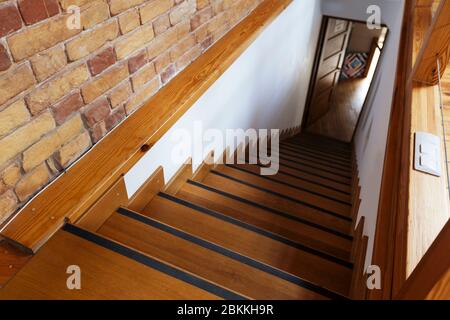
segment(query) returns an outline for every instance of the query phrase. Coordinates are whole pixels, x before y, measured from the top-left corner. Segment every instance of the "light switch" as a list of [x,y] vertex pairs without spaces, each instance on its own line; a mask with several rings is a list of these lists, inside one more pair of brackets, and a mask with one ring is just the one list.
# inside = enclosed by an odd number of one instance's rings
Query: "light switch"
[[415,166],[415,170],[431,174],[437,176],[441,176],[441,142],[439,137],[429,133],[421,132],[417,132],[415,135],[415,158],[414,162]]

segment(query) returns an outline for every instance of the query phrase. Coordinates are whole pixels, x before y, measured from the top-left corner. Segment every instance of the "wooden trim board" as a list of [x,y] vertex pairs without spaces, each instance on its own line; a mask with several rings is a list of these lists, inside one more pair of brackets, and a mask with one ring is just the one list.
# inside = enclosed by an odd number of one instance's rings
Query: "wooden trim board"
[[[442,0],[435,13],[430,27],[425,30],[426,34],[416,60],[412,75],[414,80],[429,84],[430,85],[437,85],[439,78],[445,72],[445,68],[450,60],[450,0]],[[442,67],[441,70],[441,74],[439,74],[437,66],[437,60],[439,60]],[[430,17],[432,14],[432,3],[430,3]]]
[[139,189],[133,196],[130,200],[127,206],[130,210],[136,211],[140,211],[144,209],[148,202],[159,192],[164,188],[165,183],[164,176],[164,172],[162,167],[159,167],[150,177]]

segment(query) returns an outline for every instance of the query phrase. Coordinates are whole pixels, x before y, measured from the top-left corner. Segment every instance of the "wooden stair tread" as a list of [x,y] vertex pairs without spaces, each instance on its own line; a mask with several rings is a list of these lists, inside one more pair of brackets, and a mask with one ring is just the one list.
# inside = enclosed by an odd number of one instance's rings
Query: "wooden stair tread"
[[281,145],[283,146],[287,145],[291,148],[297,149],[304,150],[308,151],[309,153],[318,154],[332,158],[338,159],[342,162],[351,162],[351,153],[349,152],[336,151],[331,148],[325,148],[313,143],[305,142],[301,142],[289,140],[285,140],[287,141],[283,141]]
[[336,172],[340,172],[347,175],[351,174],[351,165],[348,163],[344,163],[331,158],[326,159],[310,154],[299,152],[298,151],[283,147],[281,147],[278,154],[281,156],[289,157],[308,164],[312,164],[316,166],[320,166],[329,170],[335,170]]
[[329,172],[348,177],[351,176],[351,162],[345,163],[334,158],[324,157],[317,157],[311,154],[307,154],[299,152],[296,150],[291,149],[281,146],[277,154],[274,149],[274,155],[278,155],[280,157],[288,158],[300,163]]
[[280,163],[279,173],[291,176],[297,178],[305,180],[316,184],[324,186],[324,187],[333,189],[339,192],[343,192],[347,194],[351,194],[351,186],[347,183],[343,183],[339,181],[335,181],[329,178],[316,175],[300,170],[292,165],[287,164],[281,165]]
[[[99,231],[103,235],[130,246],[142,252],[147,253],[169,263],[235,292],[252,299],[326,299],[322,295],[292,283],[210,249],[199,245],[191,241],[182,238],[175,228],[174,233],[170,233],[171,228],[164,225],[159,228],[157,222],[134,213],[124,211],[127,215],[116,213],[109,218]],[[188,233],[185,238],[190,239]],[[146,219],[147,224],[142,223]],[[129,217],[134,215],[135,219]]]
[[351,166],[351,160],[346,158],[346,159],[340,158],[342,157],[337,157],[321,151],[318,151],[301,146],[293,145],[286,142],[280,142],[280,151],[289,152],[306,157],[313,159],[317,159],[325,162],[332,162],[340,166],[346,167]]
[[343,295],[347,295],[352,271],[349,267],[299,249],[255,232],[217,218],[198,210],[160,196],[154,198],[144,210],[144,214],[156,220],[189,233],[238,253],[256,260],[283,271]]
[[298,217],[324,226],[343,233],[349,234],[351,225],[351,218],[343,218],[332,215],[314,208],[274,194],[240,183],[234,181],[215,174],[208,174],[202,182],[206,185],[226,192],[254,202],[259,203],[267,207],[287,213]]
[[282,212],[278,212],[274,210],[264,209],[248,202],[240,201],[217,192],[215,192],[194,184],[188,183],[177,193],[177,197],[188,201],[247,223],[294,241],[345,260],[349,259],[349,255],[351,247],[352,239],[341,234],[336,234],[331,230],[327,230],[321,226],[312,224],[307,221],[300,221]]
[[280,157],[279,162],[280,171],[285,168],[289,168],[297,170],[320,178],[327,179],[331,181],[346,185],[350,185],[351,179],[347,177],[335,174],[331,172],[325,171],[303,164],[299,162],[295,161],[295,159],[291,159],[284,157]]
[[[0,299],[148,299],[218,299],[219,297],[199,288],[135,261],[129,258],[66,231],[59,230],[29,262],[0,292]],[[81,290],[69,290],[65,284],[69,275],[66,271],[69,265],[78,265],[81,270]]]
[[266,189],[276,192],[303,202],[310,205],[344,216],[349,217],[351,206],[350,202],[332,198],[326,195],[318,194],[314,193],[310,190],[296,188],[279,181],[274,181],[270,179],[270,176],[262,176],[257,173],[243,171],[238,166],[232,166],[220,165],[213,172],[217,171],[228,177]]
[[8,243],[4,239],[0,239],[0,289],[23,267],[33,255],[21,251]]
[[[265,177],[270,180],[288,184],[314,193],[319,195],[323,195],[330,198],[350,203],[351,199],[350,193],[336,189],[315,181],[312,179],[303,178],[298,175],[296,176],[288,174],[283,171],[278,171],[278,173],[270,176]],[[231,165],[231,167],[235,168],[255,174],[260,174],[261,170],[260,166],[248,164],[240,164],[238,165]]]
[[340,140],[333,139],[329,137],[322,136],[309,133],[303,133],[289,139],[295,141],[313,143],[323,148],[326,147],[331,149],[340,150],[344,152],[351,152],[351,144],[347,142],[344,142]]

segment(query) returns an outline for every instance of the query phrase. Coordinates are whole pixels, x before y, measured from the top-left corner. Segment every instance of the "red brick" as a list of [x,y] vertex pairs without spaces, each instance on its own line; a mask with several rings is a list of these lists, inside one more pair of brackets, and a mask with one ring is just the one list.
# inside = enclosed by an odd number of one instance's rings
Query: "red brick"
[[211,1],[207,0],[197,0],[197,10],[200,10],[204,8],[209,5],[209,2]]
[[19,0],[18,4],[21,13],[24,20],[25,24],[29,25],[40,21],[46,19],[59,13],[59,8],[57,0]]
[[142,50],[142,51],[129,59],[128,62],[129,73],[131,74],[135,72],[145,65],[147,62],[147,52],[146,50]]
[[210,36],[208,37],[204,40],[202,41],[200,45],[203,51],[209,48],[213,43],[213,38],[214,37]]
[[169,17],[166,13],[166,15],[163,15],[155,19],[154,23],[153,21],[153,26],[155,35],[158,35],[163,33],[168,29],[169,29],[171,25],[170,22]]
[[164,85],[165,84],[171,80],[175,74],[176,73],[176,69],[174,64],[170,64],[160,75],[161,77],[161,81]]
[[80,109],[84,105],[83,100],[79,92],[76,92],[66,97],[60,102],[53,107],[54,117],[58,125],[64,123],[67,118],[74,112]]
[[116,62],[116,57],[113,48],[112,49],[111,47],[104,50],[96,56],[92,58],[88,61],[88,64],[91,74],[95,76],[103,71],[107,68],[112,65]]
[[92,140],[92,141],[94,144],[98,142],[102,137],[106,135],[107,132],[105,127],[105,123],[103,121],[98,123],[93,126],[90,132]]
[[191,19],[191,30],[193,31],[205,23],[211,18],[213,14],[212,7],[207,7],[200,11],[195,14]]
[[11,65],[11,61],[5,48],[1,43],[0,45],[0,71],[4,71],[8,69]]
[[92,127],[97,123],[105,119],[110,113],[110,108],[108,100],[105,98],[100,98],[87,107],[84,111],[84,116],[89,127]]
[[18,10],[16,6],[15,7],[12,3],[7,5],[0,7],[0,38],[8,34],[21,28],[22,24],[21,18]]
[[109,131],[115,127],[120,121],[124,119],[126,115],[124,107],[122,106],[123,107],[116,108],[116,110],[108,116],[105,120],[105,122],[106,130]]

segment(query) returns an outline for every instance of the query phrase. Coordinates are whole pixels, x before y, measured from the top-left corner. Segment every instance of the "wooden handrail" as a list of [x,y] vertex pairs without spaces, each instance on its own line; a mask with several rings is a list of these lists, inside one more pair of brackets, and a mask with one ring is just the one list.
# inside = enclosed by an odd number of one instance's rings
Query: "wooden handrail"
[[409,162],[409,153],[410,141],[409,137],[410,123],[410,110],[407,102],[410,98],[411,84],[408,80],[411,74],[412,62],[411,52],[413,44],[413,21],[415,1],[406,1],[403,20],[402,34],[398,59],[397,74],[394,97],[392,107],[385,155],[378,213],[372,260],[372,264],[379,266],[383,273],[381,290],[373,290],[368,292],[368,298],[372,300],[390,299],[394,275],[395,249],[394,245],[396,236],[396,223],[400,213],[406,210],[405,204],[407,200],[408,171],[403,164]]
[[[439,74],[436,61],[440,61],[441,66],[447,66],[450,60],[450,0],[442,0],[435,14],[430,28],[429,28],[422,45],[422,48],[419,53],[414,67],[413,76],[414,80],[422,82],[430,85],[434,85],[438,84]],[[441,70],[440,76],[442,76],[445,70]]]
[[[293,0],[265,0],[246,18],[163,88],[147,103],[127,119],[115,130],[99,143],[78,162],[28,204],[1,230],[1,235],[14,243],[34,252],[40,248],[63,224],[65,220],[75,221],[104,193],[147,152],[228,68],[271,22],[290,4]],[[141,149],[146,144],[148,148]]]
[[[429,80],[417,80],[413,75],[428,61],[424,58],[427,54],[430,40],[436,28],[444,28],[441,23],[443,14],[450,16],[447,0],[442,1],[434,18],[431,13],[434,0],[427,1],[407,1],[402,34],[401,49],[397,75],[396,87],[389,130],[377,223],[375,242],[372,264],[379,266],[383,273],[382,290],[373,290],[368,293],[369,299],[392,299],[405,290],[405,285],[411,286],[409,280],[413,273],[422,272],[418,266],[427,255],[434,241],[449,217],[448,196],[446,191],[445,176],[437,177],[413,170],[414,132],[424,131],[442,137],[440,118],[439,103],[436,93],[437,86],[432,86]],[[445,262],[433,255],[434,263],[439,264]],[[427,277],[426,274],[414,277]],[[437,61],[435,56],[434,65]]]
[[450,299],[450,256],[449,252],[450,236],[450,221],[449,221],[434,242],[420,262],[399,293],[395,298],[398,299],[418,300],[429,299]]

